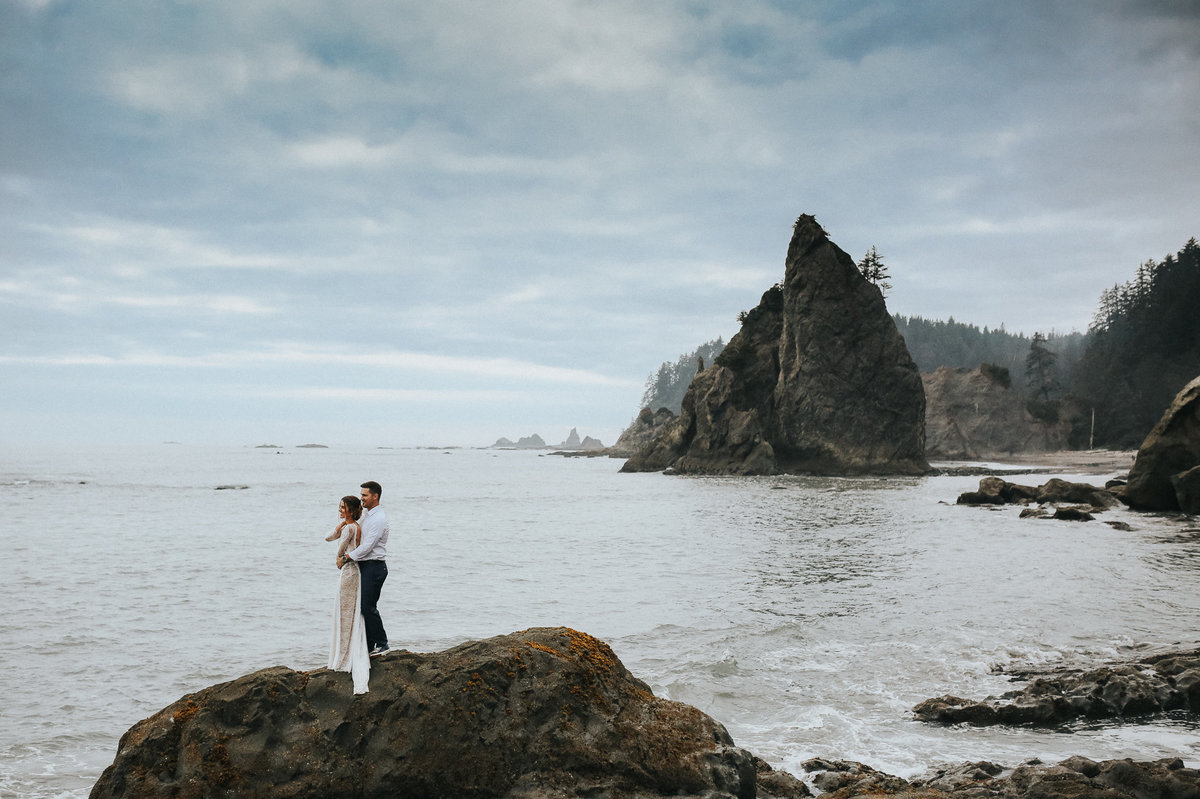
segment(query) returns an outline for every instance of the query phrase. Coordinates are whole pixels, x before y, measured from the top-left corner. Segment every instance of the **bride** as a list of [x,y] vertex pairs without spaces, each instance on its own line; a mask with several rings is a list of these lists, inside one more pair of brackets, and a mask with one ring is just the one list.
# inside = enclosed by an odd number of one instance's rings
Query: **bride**
[[326,541],[339,540],[336,564],[340,570],[339,581],[334,608],[333,633],[330,649],[328,668],[352,673],[353,693],[360,694],[368,692],[369,661],[364,622],[360,605],[360,577],[358,564],[345,558],[345,553],[357,547],[361,539],[361,530],[357,521],[361,516],[361,500],[354,496],[344,496],[340,502],[339,508],[340,522],[332,533],[326,537]]

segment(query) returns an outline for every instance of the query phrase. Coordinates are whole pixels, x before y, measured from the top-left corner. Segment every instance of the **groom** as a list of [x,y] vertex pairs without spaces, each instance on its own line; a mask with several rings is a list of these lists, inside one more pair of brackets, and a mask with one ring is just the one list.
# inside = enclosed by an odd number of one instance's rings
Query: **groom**
[[373,658],[384,654],[389,648],[388,640],[377,605],[382,586],[387,577],[386,548],[389,532],[389,523],[386,513],[379,505],[382,488],[378,482],[370,481],[361,484],[360,495],[365,512],[360,522],[362,535],[360,546],[345,554],[347,558],[358,563],[361,577],[361,605],[369,654]]

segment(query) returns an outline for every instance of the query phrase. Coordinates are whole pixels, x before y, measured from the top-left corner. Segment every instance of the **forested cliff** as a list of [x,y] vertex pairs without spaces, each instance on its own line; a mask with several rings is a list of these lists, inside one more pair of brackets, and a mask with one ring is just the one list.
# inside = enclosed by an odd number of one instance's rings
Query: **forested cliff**
[[1171,402],[1176,393],[1200,373],[1200,244],[1192,237],[1176,255],[1168,255],[1161,262],[1148,261],[1140,265],[1133,280],[1104,291],[1090,329],[1088,346],[1078,365],[1071,391],[1096,409],[1096,444],[1114,448],[1136,448]]
[[[893,318],[920,373],[931,374],[941,367],[973,369],[986,364],[1012,374],[1011,388],[1024,397],[1033,416],[1051,423],[1061,415],[1073,415],[1072,446],[1123,449],[1137,448],[1175,394],[1200,372],[1200,246],[1193,237],[1177,253],[1141,264],[1131,280],[1104,290],[1088,332],[1011,333],[1002,326],[991,329],[950,319],[943,321],[893,314]],[[719,338],[664,364],[647,381],[641,407],[666,407],[676,413],[701,357],[709,365],[725,345]]]

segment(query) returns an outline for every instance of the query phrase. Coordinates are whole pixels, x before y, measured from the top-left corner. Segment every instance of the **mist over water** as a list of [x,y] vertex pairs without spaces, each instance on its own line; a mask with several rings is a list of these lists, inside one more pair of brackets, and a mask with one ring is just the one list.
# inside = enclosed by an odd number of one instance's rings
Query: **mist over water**
[[[726,725],[737,743],[789,771],[812,756],[847,758],[907,777],[944,762],[985,759],[1011,766],[1033,757],[1178,757],[1200,766],[1196,723],[1187,717],[1140,725],[1080,724],[1067,731],[929,726],[912,721],[911,708],[925,698],[950,693],[975,699],[1016,688],[1000,670],[1032,666],[1083,666],[1198,644],[1200,524],[1194,519],[1111,510],[1100,518],[1129,522],[1132,533],[1102,524],[1019,519],[1016,510],[958,507],[952,502],[978,478],[690,478],[618,473],[620,461],[489,450],[374,450],[162,447],[8,454],[0,464],[0,587],[6,611],[0,619],[0,796],[83,797],[116,753],[118,739],[131,725],[192,691],[272,665],[311,669],[325,665],[335,584],[334,545],[322,540],[336,523],[337,501],[367,479],[379,480],[392,527],[388,576],[380,606],[393,645],[424,652],[539,625],[567,625],[601,637],[658,695],[694,704]],[[1104,477],[1059,475],[1100,484]]]

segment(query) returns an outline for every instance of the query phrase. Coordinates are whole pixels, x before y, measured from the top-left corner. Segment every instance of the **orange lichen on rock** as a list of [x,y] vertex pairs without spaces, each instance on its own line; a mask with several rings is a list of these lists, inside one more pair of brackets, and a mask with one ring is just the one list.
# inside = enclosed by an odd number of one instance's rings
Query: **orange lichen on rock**
[[615,655],[607,645],[598,639],[588,634],[569,628],[564,628],[564,637],[568,639],[570,652],[577,657],[586,661],[596,669],[606,672],[610,672],[616,662]]
[[[371,692],[351,698],[345,675],[326,669],[313,670],[303,691],[297,688],[306,676],[279,665],[183,697],[123,737],[114,761],[91,790],[93,799],[145,799],[149,797],[252,796],[262,799],[292,799],[303,796],[513,796],[533,788],[565,796],[751,795],[754,776],[750,755],[714,733],[720,726],[700,713],[691,718],[660,706],[606,647],[590,636],[558,625],[462,643],[442,653],[395,653],[372,663]],[[713,755],[714,740],[725,747]]]
[[181,723],[190,719],[200,708],[200,704],[193,698],[188,698],[182,707],[175,711],[171,719],[176,723]]
[[656,699],[653,693],[643,688],[630,685],[625,688],[625,693],[628,698],[644,702],[648,702]]
[[469,690],[478,691],[486,691],[491,693],[495,692],[493,688],[489,686],[479,672],[472,672],[470,675],[466,684],[462,689],[463,693]]
[[562,653],[552,648],[534,641],[525,641],[524,643],[531,648],[540,651],[548,653],[556,657],[561,658],[565,657]]

